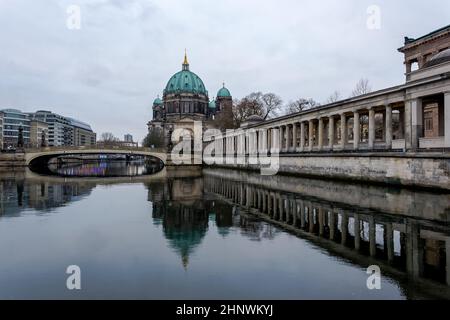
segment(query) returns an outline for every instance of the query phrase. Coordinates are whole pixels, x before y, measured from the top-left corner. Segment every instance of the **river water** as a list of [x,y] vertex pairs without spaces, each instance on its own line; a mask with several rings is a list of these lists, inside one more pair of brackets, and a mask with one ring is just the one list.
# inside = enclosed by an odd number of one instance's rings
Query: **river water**
[[[221,169],[168,169],[153,175],[140,175],[153,172],[134,164],[114,162],[62,168],[54,175],[40,175],[25,169],[0,173],[0,298],[49,299],[113,298],[138,299],[449,299],[450,269],[450,195],[430,192],[281,176],[263,177],[258,174]],[[66,287],[68,266],[74,265],[81,269],[81,290],[70,290]],[[381,272],[380,289],[368,290],[368,266],[378,266]],[[108,172],[114,172],[114,177],[104,177]],[[93,172],[90,177],[79,178]]]

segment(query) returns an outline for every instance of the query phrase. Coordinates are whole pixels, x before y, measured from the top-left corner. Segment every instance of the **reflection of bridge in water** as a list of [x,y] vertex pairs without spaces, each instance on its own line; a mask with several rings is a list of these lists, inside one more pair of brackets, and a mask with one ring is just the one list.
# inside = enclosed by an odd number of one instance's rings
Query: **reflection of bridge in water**
[[[205,171],[205,190],[233,204],[242,210],[258,216],[318,245],[334,255],[366,268],[370,265],[380,265],[383,274],[389,274],[401,279],[407,285],[418,285],[429,294],[446,298],[450,298],[450,232],[448,216],[450,203],[448,195],[434,195],[437,201],[433,203],[433,194],[421,194],[406,190],[391,190],[384,188],[353,185],[353,195],[344,188],[340,191],[336,182],[316,181],[308,179],[295,179],[288,177],[280,177],[268,179],[259,175],[216,169]],[[370,193],[375,198],[384,196],[390,200],[376,206],[384,206],[386,210],[382,211],[372,208],[375,202],[367,203],[361,202],[366,208],[351,201]],[[417,205],[422,196],[429,211],[420,212],[424,217],[412,217],[409,206]],[[295,184],[290,190],[278,190],[273,187],[283,186],[288,189],[290,184]],[[334,202],[329,200],[329,188],[333,189]],[[395,202],[407,198],[411,199],[400,205]],[[297,192],[300,188],[304,192]]]

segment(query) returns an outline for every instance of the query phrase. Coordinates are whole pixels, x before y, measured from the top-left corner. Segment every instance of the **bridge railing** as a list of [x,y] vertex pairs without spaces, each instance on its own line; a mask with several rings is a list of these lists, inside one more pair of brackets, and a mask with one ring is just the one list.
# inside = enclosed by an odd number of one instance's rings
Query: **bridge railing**
[[52,147],[30,148],[26,148],[25,153],[40,152],[44,152],[67,151],[90,151],[115,150],[119,151],[142,152],[166,153],[168,151],[163,148],[155,148],[139,147],[125,146],[109,145],[111,146],[105,145],[92,145],[88,146],[60,146]]

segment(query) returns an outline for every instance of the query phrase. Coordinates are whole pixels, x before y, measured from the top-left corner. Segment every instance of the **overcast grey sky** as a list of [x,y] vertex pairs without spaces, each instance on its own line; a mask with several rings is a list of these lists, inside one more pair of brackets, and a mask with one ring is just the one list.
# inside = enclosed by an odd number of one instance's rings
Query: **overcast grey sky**
[[[253,91],[274,92],[280,95],[285,102],[299,97],[312,98],[322,102],[336,89],[346,98],[360,77],[367,77],[375,90],[404,82],[402,56],[395,50],[403,45],[403,36],[418,37],[450,23],[450,2],[446,0],[419,1],[415,0],[377,1],[353,0],[306,1],[292,0],[226,0],[154,1],[140,0],[0,0],[0,109],[12,107],[28,111],[46,109],[88,122],[97,133],[109,131],[122,138],[127,131],[140,141],[146,133],[146,122],[151,119],[151,104],[155,97],[162,92],[171,75],[180,70],[185,47],[187,48],[191,70],[202,78],[212,99],[224,80],[234,97],[239,98]],[[67,6],[79,5],[81,12],[81,30],[67,29]],[[381,10],[381,27],[378,31],[367,28],[368,10],[369,5],[378,5]]]

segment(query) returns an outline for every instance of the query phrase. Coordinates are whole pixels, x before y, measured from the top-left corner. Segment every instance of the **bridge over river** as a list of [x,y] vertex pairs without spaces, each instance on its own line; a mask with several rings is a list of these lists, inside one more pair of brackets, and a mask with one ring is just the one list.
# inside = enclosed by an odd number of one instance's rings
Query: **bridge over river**
[[25,166],[30,166],[42,164],[47,164],[50,159],[61,156],[91,155],[102,154],[128,155],[129,156],[143,156],[156,158],[166,164],[167,160],[167,152],[163,149],[154,149],[141,147],[107,146],[102,146],[94,145],[94,146],[62,147],[49,147],[34,149],[25,149],[23,160]]

